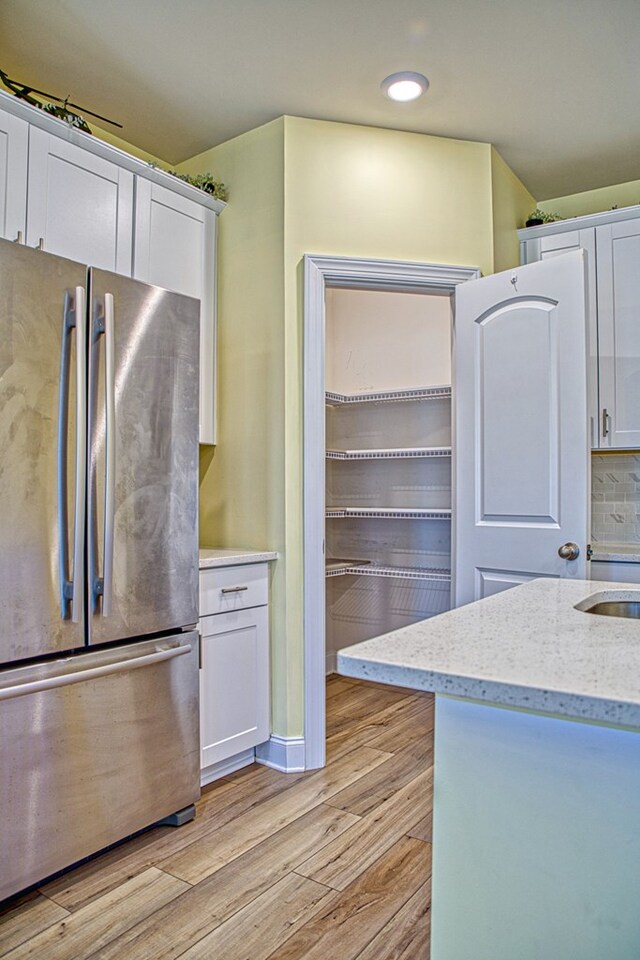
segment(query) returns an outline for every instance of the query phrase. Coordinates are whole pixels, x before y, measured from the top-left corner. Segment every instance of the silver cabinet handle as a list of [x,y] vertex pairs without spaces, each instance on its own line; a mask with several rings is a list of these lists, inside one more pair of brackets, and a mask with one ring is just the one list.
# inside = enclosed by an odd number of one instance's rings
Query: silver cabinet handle
[[97,678],[125,672],[178,657],[190,652],[191,644],[184,644],[131,659],[115,661],[116,662],[82,670],[72,673],[62,673],[36,680],[20,683],[0,689],[0,701],[67,686],[77,683]]
[[[66,291],[65,300],[59,384],[57,468],[58,478],[58,514],[59,570],[61,589],[61,609],[63,620],[67,612],[67,601],[71,599],[71,621],[77,623],[82,619],[84,607],[84,527],[86,479],[86,303],[84,287],[78,286],[73,293]],[[67,474],[69,385],[69,374],[71,350],[71,335],[74,329],[76,334],[76,428],[74,522],[72,572],[69,571],[68,543]]]
[[607,408],[603,408],[602,413],[602,436],[604,437],[608,436],[609,432],[609,416]]
[[102,616],[109,616],[112,608],[115,501],[116,439],[115,366],[114,325],[114,299],[112,293],[105,293],[104,300],[105,366],[105,469],[103,567]]
[[558,549],[558,554],[562,560],[576,560],[580,554],[580,550],[577,544],[572,542],[567,542]]
[[248,590],[248,585],[240,585],[242,586],[237,586],[225,588],[221,588],[221,594],[231,594],[243,592]]

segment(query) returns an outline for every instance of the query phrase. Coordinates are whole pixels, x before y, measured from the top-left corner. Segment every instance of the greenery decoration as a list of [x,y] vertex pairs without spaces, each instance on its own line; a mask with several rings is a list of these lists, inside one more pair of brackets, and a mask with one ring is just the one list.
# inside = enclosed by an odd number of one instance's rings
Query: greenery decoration
[[548,213],[538,208],[536,208],[533,212],[528,215],[526,220],[527,225],[531,221],[535,221],[539,223],[549,223],[558,221],[562,219],[560,215],[553,213]]
[[[167,173],[209,194],[222,201],[228,200],[228,190],[224,183],[216,180],[211,173],[207,172],[193,176],[185,173],[180,173],[174,170],[162,170]],[[156,162],[150,162],[149,166],[155,169],[161,169]]]
[[175,171],[167,171],[172,175],[209,194],[222,201],[228,200],[228,190],[224,183],[216,180],[211,173],[208,172],[192,176],[184,173],[179,173]]

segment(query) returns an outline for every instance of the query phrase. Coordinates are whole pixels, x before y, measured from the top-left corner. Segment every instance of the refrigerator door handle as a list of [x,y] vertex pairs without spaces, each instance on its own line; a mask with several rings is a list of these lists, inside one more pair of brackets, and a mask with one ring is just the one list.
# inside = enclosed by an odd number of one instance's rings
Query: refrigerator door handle
[[102,615],[107,617],[111,613],[113,590],[113,560],[115,507],[116,435],[115,367],[114,322],[114,298],[112,293],[105,293],[104,300],[105,366],[105,480],[102,603]]
[[54,672],[60,669],[59,662],[50,665],[50,675],[34,680],[28,680],[0,688],[0,701],[11,699],[102,677],[126,672],[185,655],[191,651],[191,643],[181,643],[134,658],[126,659],[116,658],[113,662],[78,670],[74,672]]
[[[84,519],[86,484],[86,303],[84,286],[76,286],[73,293],[67,292],[65,296],[64,319],[64,331],[62,340],[58,416],[58,530],[62,617],[66,619],[67,603],[71,599],[71,621],[77,623],[82,620],[84,605]],[[69,572],[67,493],[68,409],[69,401],[69,376],[71,345],[71,332],[76,329],[76,429],[74,523],[72,573]]]

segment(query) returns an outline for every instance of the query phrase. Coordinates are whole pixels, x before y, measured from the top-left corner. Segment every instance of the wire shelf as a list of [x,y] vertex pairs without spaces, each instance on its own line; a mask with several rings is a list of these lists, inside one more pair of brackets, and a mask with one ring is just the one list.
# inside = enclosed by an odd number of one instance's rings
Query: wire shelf
[[451,570],[444,568],[396,567],[392,566],[369,564],[363,564],[356,561],[351,565],[346,561],[327,561],[326,576],[331,577],[346,575],[372,576],[408,580],[416,580],[447,583],[451,583]]
[[430,508],[374,508],[346,507],[344,508],[327,508],[325,515],[327,519],[352,518],[411,519],[434,520],[451,520],[451,508],[438,509]]
[[395,459],[430,458],[450,457],[452,452],[450,447],[425,447],[403,448],[387,448],[352,450],[326,450],[326,458],[330,460],[372,460]]
[[427,387],[385,391],[373,393],[351,394],[343,394],[327,391],[325,395],[326,404],[333,405],[379,402],[386,402],[409,401],[425,399],[444,399],[451,398],[451,385],[446,385]]

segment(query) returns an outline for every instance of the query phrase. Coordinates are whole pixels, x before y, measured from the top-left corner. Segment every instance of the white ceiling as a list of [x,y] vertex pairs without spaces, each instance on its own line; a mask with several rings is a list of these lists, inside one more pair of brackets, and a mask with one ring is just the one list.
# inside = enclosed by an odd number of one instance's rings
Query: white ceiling
[[[493,143],[537,199],[545,199],[640,177],[640,0],[312,0],[78,0],[0,0],[0,67],[14,77],[71,99],[124,124],[121,137],[174,164],[283,114],[371,125]],[[431,88],[423,99],[412,104],[394,104],[382,96],[378,85],[387,74],[399,70],[416,70],[429,76]]]

